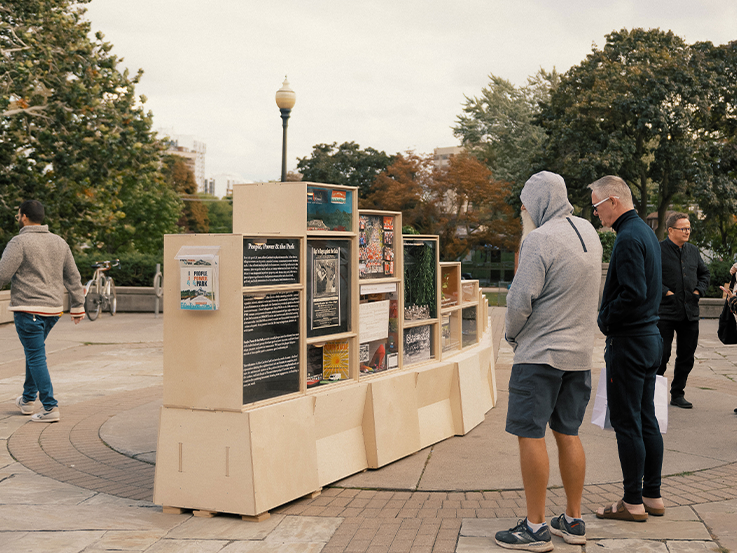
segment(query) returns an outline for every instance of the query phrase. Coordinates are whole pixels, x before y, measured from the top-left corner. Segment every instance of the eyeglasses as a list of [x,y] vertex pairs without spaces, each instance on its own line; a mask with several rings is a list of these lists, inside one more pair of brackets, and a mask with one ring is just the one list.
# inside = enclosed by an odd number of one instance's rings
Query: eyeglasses
[[610,196],[600,201],[595,204],[592,204],[593,212],[595,214],[597,214],[598,209],[597,211],[598,206],[599,206],[608,200],[612,198],[619,198],[616,196]]
[[680,228],[676,227],[669,227],[674,230],[678,230],[684,233],[685,234],[689,233],[692,231],[691,227],[684,227]]

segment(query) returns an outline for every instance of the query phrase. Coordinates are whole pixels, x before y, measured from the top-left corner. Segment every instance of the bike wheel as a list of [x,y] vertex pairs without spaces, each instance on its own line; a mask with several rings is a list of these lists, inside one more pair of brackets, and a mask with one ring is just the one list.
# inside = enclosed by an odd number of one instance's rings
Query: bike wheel
[[88,317],[92,321],[96,320],[99,315],[101,310],[102,298],[99,280],[92,280],[87,283],[87,294],[85,298],[85,310]]
[[106,294],[108,302],[107,306],[110,313],[113,317],[116,313],[117,307],[117,299],[116,290],[114,282],[112,278],[107,278]]

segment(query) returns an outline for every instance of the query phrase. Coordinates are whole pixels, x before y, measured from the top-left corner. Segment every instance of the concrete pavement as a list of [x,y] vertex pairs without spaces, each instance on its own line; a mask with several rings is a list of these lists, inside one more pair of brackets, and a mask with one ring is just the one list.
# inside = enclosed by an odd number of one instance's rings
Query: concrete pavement
[[[383,468],[354,475],[327,488],[318,498],[297,500],[272,512],[271,519],[257,524],[226,515],[204,520],[188,514],[166,515],[151,503],[158,417],[162,391],[163,319],[149,314],[102,314],[97,321],[72,325],[68,318],[61,320],[46,341],[52,377],[63,420],[56,424],[29,424],[12,403],[22,389],[24,354],[11,323],[0,328],[0,551],[148,551],[265,552],[496,551],[492,535],[525,515],[516,439],[503,431],[512,351],[503,344],[498,348],[497,377],[500,404],[487,414],[485,422],[464,437],[451,438]],[[689,380],[686,397],[695,404],[692,411],[671,408],[665,448],[663,495],[668,509],[666,516],[640,524],[596,520],[592,513],[598,506],[622,496],[614,434],[590,425],[591,404],[580,433],[588,458],[584,503],[588,542],[586,548],[568,545],[554,537],[556,551],[678,551],[737,551],[737,415],[737,346],[722,346],[716,338],[716,320],[702,320],[697,364]],[[559,514],[565,504],[557,468],[555,441],[547,442],[552,462],[547,516]],[[592,377],[595,390],[603,360],[603,340],[597,339]],[[491,316],[500,337],[503,308],[493,308]]]

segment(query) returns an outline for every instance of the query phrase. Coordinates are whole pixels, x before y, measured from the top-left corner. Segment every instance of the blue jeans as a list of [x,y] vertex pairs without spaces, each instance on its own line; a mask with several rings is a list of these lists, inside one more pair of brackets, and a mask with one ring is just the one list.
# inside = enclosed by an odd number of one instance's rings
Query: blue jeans
[[14,312],[15,327],[25,352],[26,362],[26,374],[23,393],[23,401],[28,402],[35,401],[37,393],[45,409],[49,410],[57,406],[58,402],[53,398],[53,389],[46,360],[45,340],[51,330],[60,318],[56,316],[42,316],[21,312]]
[[658,334],[633,336],[611,336],[606,339],[605,359],[607,371],[607,392],[611,423],[616,435],[624,488],[624,501],[631,504],[641,504],[643,495],[650,498],[660,498],[660,494],[663,453],[663,441],[655,414],[654,401],[655,379],[662,355],[662,337]]

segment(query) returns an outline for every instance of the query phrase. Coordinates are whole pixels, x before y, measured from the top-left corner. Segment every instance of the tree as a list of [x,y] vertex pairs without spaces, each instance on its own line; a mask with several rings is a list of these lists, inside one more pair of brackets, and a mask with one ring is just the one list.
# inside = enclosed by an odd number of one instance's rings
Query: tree
[[493,179],[491,171],[476,158],[466,153],[451,157],[447,167],[435,170],[430,188],[434,214],[430,219],[431,223],[429,232],[440,236],[441,255],[443,259],[456,260],[461,258],[470,251],[479,247],[489,245],[504,249],[513,249],[519,240],[520,226],[513,209],[506,201],[511,189],[508,184]]
[[184,207],[177,224],[184,232],[207,233],[209,229],[208,209],[199,198],[197,194],[197,184],[193,173],[182,157],[172,154],[164,156],[162,170],[165,178],[171,189],[175,191],[184,201]]
[[701,117],[697,129],[697,166],[699,171],[695,180],[693,195],[704,217],[691,221],[694,231],[692,241],[719,257],[732,260],[737,250],[737,54],[737,41],[729,44],[715,47],[709,42],[693,44],[691,64],[697,75],[697,81],[702,92],[707,98],[709,109],[700,113]]
[[491,245],[503,248],[511,248],[515,246],[520,234],[519,222],[514,216],[513,210],[505,200],[509,192],[508,184],[492,180],[492,174],[478,159],[466,153],[451,157],[448,166],[442,169],[434,169],[432,156],[422,156],[409,152],[405,155],[398,154],[395,162],[377,177],[372,192],[360,206],[369,209],[380,209],[403,212],[403,224],[425,234],[436,234],[440,236],[440,248],[441,260],[457,260],[474,248],[484,245]]
[[540,103],[548,100],[551,88],[558,83],[560,76],[554,69],[549,73],[541,69],[535,76],[528,78],[527,86],[517,87],[507,80],[491,74],[489,86],[483,88],[479,97],[466,98],[463,108],[463,114],[459,116],[453,129],[454,135],[461,139],[464,148],[481,159],[492,172],[495,179],[508,182],[512,185],[510,192],[514,191],[514,201],[518,201],[519,192],[528,178],[536,171],[536,162],[541,155],[546,132],[535,121],[540,111]]
[[12,214],[23,199],[38,199],[45,205],[51,230],[61,235],[75,250],[84,245],[112,253],[120,249],[160,250],[163,245],[163,233],[175,231],[181,205],[173,191],[168,189],[159,170],[161,146],[151,131],[151,114],[143,112],[144,97],[136,98],[134,89],[143,72],[132,77],[116,68],[120,60],[111,53],[112,45],[103,41],[101,32],[90,38],[90,24],[83,19],[86,0],[7,0],[0,5],[0,204],[0,245],[4,245],[18,230]]
[[209,227],[209,232],[214,233],[232,233],[233,221],[233,208],[232,195],[221,199],[208,194],[199,194],[198,197],[204,200],[208,211]]
[[433,161],[432,156],[422,156],[410,151],[403,154],[397,154],[392,164],[376,177],[370,192],[366,198],[359,200],[359,207],[363,209],[376,209],[402,212],[403,225],[412,227],[423,233],[429,228],[433,210],[428,199],[432,181]]
[[353,142],[346,142],[338,146],[336,142],[330,144],[318,144],[314,146],[310,157],[298,158],[297,170],[302,174],[302,180],[307,181],[358,187],[359,197],[364,198],[370,193],[373,182],[377,175],[383,171],[394,161],[394,157],[370,147],[362,150],[359,145]]
[[619,175],[632,187],[635,207],[644,220],[653,203],[659,215],[658,236],[663,237],[665,212],[676,195],[687,192],[687,185],[693,182],[697,171],[694,161],[696,150],[695,124],[699,114],[708,108],[690,65],[691,51],[684,41],[672,33],[658,30],[624,29],[608,35],[603,49],[594,49],[581,64],[573,67],[562,76],[560,84],[552,89],[550,100],[543,103],[540,120],[548,136],[544,156],[545,166],[563,175],[576,202],[586,206],[590,197],[585,186],[606,174]]

